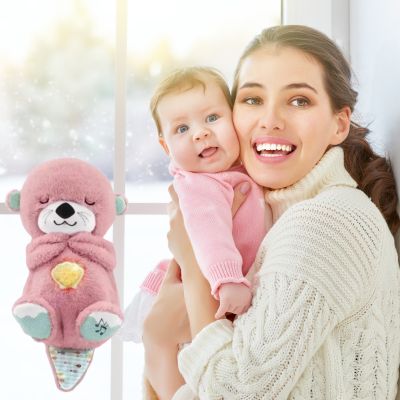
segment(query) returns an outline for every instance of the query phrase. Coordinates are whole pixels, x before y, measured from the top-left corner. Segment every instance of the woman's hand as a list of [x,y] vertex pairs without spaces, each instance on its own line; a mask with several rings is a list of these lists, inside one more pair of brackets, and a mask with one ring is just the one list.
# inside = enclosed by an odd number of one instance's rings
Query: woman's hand
[[177,358],[179,349],[178,344],[186,343],[191,341],[190,328],[183,293],[183,287],[180,277],[179,267],[174,259],[170,263],[161,287],[151,310],[144,322],[143,331],[143,342],[145,349],[145,375],[160,400],[171,399],[174,394],[185,382],[178,369]]
[[162,346],[177,346],[183,343],[187,343],[191,341],[189,322],[184,299],[183,286],[180,277],[180,270],[178,265],[175,260],[171,260],[158,294],[149,314],[144,322],[143,331],[143,340],[144,346],[152,347],[156,344]]
[[167,234],[168,244],[170,250],[179,266],[183,266],[182,269],[196,261],[191,244],[185,228],[183,219],[179,204],[179,200],[172,184],[170,185],[168,190],[171,197],[171,202],[168,204],[167,209],[170,221],[170,229]]
[[234,187],[234,195],[232,207],[232,217],[235,215],[238,210],[245,200],[247,196],[250,189],[250,183],[246,181],[244,182],[239,184]]

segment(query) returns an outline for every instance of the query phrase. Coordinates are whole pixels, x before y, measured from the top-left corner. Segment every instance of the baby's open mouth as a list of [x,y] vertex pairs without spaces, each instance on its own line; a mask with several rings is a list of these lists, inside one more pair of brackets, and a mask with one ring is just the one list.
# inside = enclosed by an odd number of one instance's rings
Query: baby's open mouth
[[262,156],[268,157],[272,156],[287,155],[293,152],[296,148],[296,146],[292,145],[271,144],[269,143],[262,143],[258,144],[255,144],[254,147],[257,153]]
[[216,153],[218,149],[218,147],[209,147],[205,149],[199,154],[199,157],[203,158],[207,158],[210,157]]

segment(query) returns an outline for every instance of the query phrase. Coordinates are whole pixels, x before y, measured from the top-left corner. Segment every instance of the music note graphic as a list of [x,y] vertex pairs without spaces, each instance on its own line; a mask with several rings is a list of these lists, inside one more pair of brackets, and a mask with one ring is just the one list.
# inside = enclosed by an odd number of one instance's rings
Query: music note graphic
[[100,321],[95,324],[95,325],[97,329],[96,329],[96,333],[99,333],[100,337],[101,336],[105,333],[109,326],[107,322],[105,322],[101,317]]

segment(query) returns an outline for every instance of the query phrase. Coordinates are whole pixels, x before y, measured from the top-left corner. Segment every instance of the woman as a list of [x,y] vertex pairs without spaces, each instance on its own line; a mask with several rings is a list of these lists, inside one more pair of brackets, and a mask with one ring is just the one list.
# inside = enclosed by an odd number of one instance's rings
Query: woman
[[[185,303],[190,324],[192,343],[179,353],[179,370],[188,386],[202,399],[395,399],[400,356],[400,281],[398,260],[393,237],[400,224],[396,211],[397,197],[392,172],[387,161],[373,153],[365,138],[367,130],[350,121],[357,94],[350,86],[351,72],[346,60],[333,42],[321,33],[303,26],[280,26],[265,30],[251,42],[239,61],[233,88],[234,107],[233,116],[241,147],[241,158],[250,176],[265,189],[265,199],[272,207],[274,224],[261,245],[254,266],[256,274],[252,307],[232,323],[226,319],[215,321],[216,303],[210,298],[209,289],[199,270],[184,229],[176,197],[172,191],[170,248],[181,269]],[[153,368],[156,348],[176,354],[177,344],[185,340],[182,331],[170,326],[163,330],[162,317],[167,313],[174,313],[179,326],[186,317],[169,306],[179,297],[182,289],[176,276],[177,267],[172,264],[159,301],[146,321],[144,337],[147,373],[150,382],[157,381],[157,368]]]

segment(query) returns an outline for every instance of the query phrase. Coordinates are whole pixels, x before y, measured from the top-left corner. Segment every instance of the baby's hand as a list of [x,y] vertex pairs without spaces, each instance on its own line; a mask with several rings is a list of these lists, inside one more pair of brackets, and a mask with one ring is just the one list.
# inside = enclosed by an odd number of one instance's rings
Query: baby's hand
[[215,316],[216,320],[222,317],[228,312],[238,315],[242,314],[247,311],[251,304],[252,297],[252,293],[249,287],[242,283],[226,283],[221,285],[218,292],[220,300],[220,305]]

